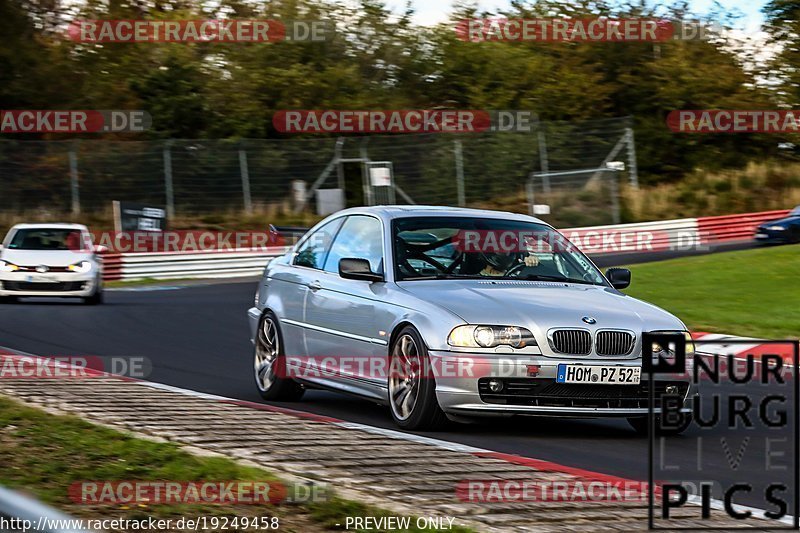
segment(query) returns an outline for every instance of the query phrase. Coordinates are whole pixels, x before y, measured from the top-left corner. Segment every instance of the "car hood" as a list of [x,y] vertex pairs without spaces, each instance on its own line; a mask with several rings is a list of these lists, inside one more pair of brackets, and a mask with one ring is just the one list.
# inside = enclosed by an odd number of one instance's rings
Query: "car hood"
[[800,222],[800,216],[790,216],[784,218],[767,222],[761,224],[760,227],[766,227],[774,225],[787,227],[792,224]]
[[[576,327],[593,330],[611,328],[628,329],[638,334],[644,331],[669,330],[682,330],[686,327],[677,317],[655,306],[623,294],[609,287],[545,282],[491,280],[417,280],[397,283],[401,288],[426,301],[435,303],[445,309],[454,313],[470,324],[516,325],[527,327],[535,334],[545,335],[550,328]],[[590,325],[583,321],[582,317],[590,317],[596,319],[596,324]]]
[[67,266],[83,260],[88,260],[92,254],[87,252],[64,250],[33,250],[3,249],[0,253],[0,259],[7,261],[19,266],[35,266],[39,265],[56,266]]

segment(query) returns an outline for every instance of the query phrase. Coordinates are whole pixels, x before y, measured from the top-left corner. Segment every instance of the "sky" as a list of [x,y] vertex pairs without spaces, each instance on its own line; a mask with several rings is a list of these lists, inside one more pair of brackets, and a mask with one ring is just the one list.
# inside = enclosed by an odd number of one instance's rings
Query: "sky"
[[[757,32],[764,19],[760,11],[767,0],[689,0],[690,7],[699,14],[705,14],[713,10],[716,3],[728,10],[736,10],[742,15],[737,24],[745,33],[752,34]],[[451,10],[452,0],[412,0],[416,11],[415,19],[417,23],[428,25],[446,20],[448,14]],[[479,8],[495,12],[499,9],[506,9],[510,4],[510,0],[479,0]],[[398,12],[403,11],[404,0],[387,0],[387,4]]]

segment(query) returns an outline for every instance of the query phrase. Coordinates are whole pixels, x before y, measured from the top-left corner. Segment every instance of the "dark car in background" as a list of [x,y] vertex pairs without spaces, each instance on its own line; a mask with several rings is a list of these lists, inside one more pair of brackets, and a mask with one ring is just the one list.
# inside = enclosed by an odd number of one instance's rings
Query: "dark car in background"
[[797,206],[784,218],[763,223],[756,229],[755,239],[760,242],[769,243],[800,243],[800,206]]

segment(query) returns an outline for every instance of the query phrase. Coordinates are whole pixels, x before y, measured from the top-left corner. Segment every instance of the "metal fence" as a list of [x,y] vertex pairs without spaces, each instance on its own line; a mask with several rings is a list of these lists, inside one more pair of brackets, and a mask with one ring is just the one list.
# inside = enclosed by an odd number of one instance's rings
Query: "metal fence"
[[[486,207],[528,212],[531,208],[527,190],[530,178],[556,172],[601,168],[614,158],[633,163],[614,176],[636,182],[635,154],[630,120],[624,117],[583,122],[540,122],[534,132],[406,135],[227,140],[82,141],[0,141],[0,211],[10,213],[89,214],[110,209],[112,199],[166,206],[171,216],[225,212],[257,212],[276,205],[291,210],[313,210],[318,189],[342,189],[346,206],[392,202]],[[614,223],[610,202],[593,203],[594,216],[558,221],[570,225]],[[372,189],[368,169],[377,166],[391,167],[392,187],[390,194]],[[573,192],[580,195],[577,182]]]

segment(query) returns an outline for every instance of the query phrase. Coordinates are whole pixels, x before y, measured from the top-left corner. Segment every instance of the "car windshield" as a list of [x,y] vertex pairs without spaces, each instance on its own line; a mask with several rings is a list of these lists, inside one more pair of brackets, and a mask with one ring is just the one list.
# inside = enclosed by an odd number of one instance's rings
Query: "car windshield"
[[796,206],[790,213],[790,216],[800,216],[800,206]]
[[53,228],[38,228],[34,229],[21,229],[16,231],[8,245],[8,249],[31,250],[64,250],[77,251],[83,249],[81,234],[81,230]]
[[473,217],[409,217],[395,220],[393,224],[394,262],[397,281],[409,280],[458,278],[542,280],[597,285],[608,285],[602,275],[583,254],[561,235],[546,225],[521,221]]

